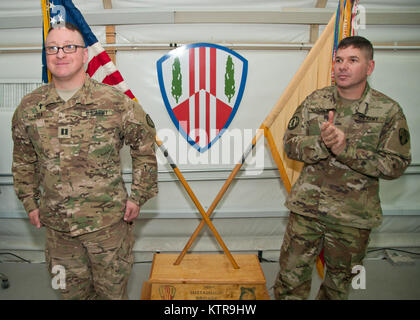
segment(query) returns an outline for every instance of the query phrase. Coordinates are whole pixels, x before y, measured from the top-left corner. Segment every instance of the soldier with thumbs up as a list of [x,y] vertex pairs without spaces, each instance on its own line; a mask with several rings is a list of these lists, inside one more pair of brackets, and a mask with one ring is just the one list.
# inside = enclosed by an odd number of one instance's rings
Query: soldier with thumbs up
[[304,162],[304,166],[286,201],[287,208],[291,211],[280,254],[280,269],[274,285],[274,294],[277,299],[306,299],[310,291],[312,270],[317,256],[323,248],[326,267],[326,275],[316,299],[347,299],[352,276],[352,268],[357,265],[361,265],[368,245],[371,229],[381,224],[382,214],[379,196],[379,179],[395,179],[401,176],[411,161],[409,130],[403,111],[397,102],[370,87],[367,78],[374,71],[373,46],[366,38],[355,36],[343,39],[338,46],[334,65],[335,85],[317,90],[308,96],[298,108],[289,123],[284,139],[285,151],[289,158]]

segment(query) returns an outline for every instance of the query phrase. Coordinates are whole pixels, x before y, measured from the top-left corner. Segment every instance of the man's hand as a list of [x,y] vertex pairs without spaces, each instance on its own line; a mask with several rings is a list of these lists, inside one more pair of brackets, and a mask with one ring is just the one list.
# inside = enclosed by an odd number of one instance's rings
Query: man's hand
[[344,150],[346,146],[346,138],[344,132],[337,128],[333,123],[333,119],[334,115],[333,111],[329,111],[329,115],[328,122],[324,122],[321,126],[321,137],[326,146],[331,149],[332,152],[336,155],[340,154]]
[[42,225],[41,224],[39,216],[39,209],[33,209],[29,214],[29,219],[31,224],[38,228],[41,228]]
[[132,202],[129,200],[127,200],[126,205],[126,207],[124,217],[124,221],[129,222],[133,221],[139,215],[140,207],[136,204]]

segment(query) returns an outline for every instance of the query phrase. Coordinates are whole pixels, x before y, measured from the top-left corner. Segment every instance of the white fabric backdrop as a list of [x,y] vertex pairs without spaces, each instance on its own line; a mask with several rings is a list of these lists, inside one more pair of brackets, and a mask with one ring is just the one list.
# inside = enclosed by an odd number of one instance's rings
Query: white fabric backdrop
[[[235,181],[216,210],[214,222],[229,248],[235,251],[248,250],[277,250],[280,246],[288,213],[283,204],[286,193],[275,171],[266,170],[259,176],[240,175],[241,179]],[[159,167],[160,173],[160,194],[142,208],[142,215],[137,224],[136,251],[177,251],[181,249],[199,221],[197,211],[178,181],[167,181],[174,178],[168,165],[162,163]],[[238,50],[249,62],[249,71],[245,92],[237,113],[229,128],[233,130],[256,130],[273,106],[307,54],[306,50]],[[309,26],[295,25],[149,25],[117,27],[117,43],[133,42],[137,43],[202,42],[224,43],[237,42],[307,42]],[[370,80],[372,86],[400,102],[408,119],[412,140],[413,164],[420,164],[420,115],[418,111],[420,66],[420,51],[377,51],[375,55],[376,69]],[[371,245],[378,246],[419,246],[420,220],[420,189],[418,167],[412,166],[409,173],[396,181],[381,181],[381,194],[385,217],[383,225],[375,231]],[[43,246],[43,231],[38,231],[30,226],[10,184],[11,153],[12,147],[10,129],[11,111],[0,111],[0,177],[4,183],[0,184],[0,249],[41,250]],[[117,56],[117,66],[134,94],[156,123],[159,135],[178,134],[164,106],[157,82],[156,61],[168,51],[162,50],[118,51]],[[216,170],[233,168],[233,163],[213,165],[205,164],[180,164],[181,169],[191,180],[198,176],[198,181],[190,181],[190,185],[205,209],[209,207],[230,171],[221,173]],[[41,78],[41,58],[39,53],[1,53],[0,58],[0,82],[38,82]],[[369,27],[359,33],[375,42],[412,41],[420,41],[420,31],[418,26],[407,27],[389,26],[381,27]],[[221,2],[227,8],[238,10],[238,1],[204,1],[198,6],[196,1],[113,1],[115,8],[130,5],[164,7],[189,7],[193,2],[199,10],[206,6],[218,6]],[[41,46],[41,30],[35,29],[0,30],[0,46],[20,45]],[[285,1],[280,4],[276,1],[239,1],[247,7],[268,9],[283,7],[313,7],[315,1]],[[194,250],[207,251],[219,250],[218,246],[207,230],[194,246]],[[101,9],[102,1],[81,1],[74,1],[81,8],[88,10]],[[268,151],[264,151],[264,165],[267,170],[275,166]],[[93,31],[100,41],[104,43],[105,31],[103,27],[94,27]],[[177,143],[194,154],[194,150],[180,137]],[[20,4],[30,10],[35,8],[33,1],[24,0]],[[129,170],[130,165],[125,149],[123,156],[124,169]],[[3,0],[0,4],[0,10],[7,10],[13,7]],[[417,1],[401,1],[401,6],[415,6]],[[380,1],[368,1],[373,8]],[[224,137],[217,142],[223,143]]]

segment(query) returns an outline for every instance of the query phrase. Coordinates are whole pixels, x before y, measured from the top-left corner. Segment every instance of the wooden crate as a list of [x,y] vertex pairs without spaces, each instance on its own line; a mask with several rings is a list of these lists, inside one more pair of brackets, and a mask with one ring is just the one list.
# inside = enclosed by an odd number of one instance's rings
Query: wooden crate
[[143,285],[141,299],[162,300],[233,300],[252,299],[263,300],[270,299],[266,287],[266,280],[256,255],[248,255],[244,254],[232,255],[240,268],[235,270],[228,258],[223,254],[187,254],[179,265],[173,265],[179,254],[155,254],[149,279]]

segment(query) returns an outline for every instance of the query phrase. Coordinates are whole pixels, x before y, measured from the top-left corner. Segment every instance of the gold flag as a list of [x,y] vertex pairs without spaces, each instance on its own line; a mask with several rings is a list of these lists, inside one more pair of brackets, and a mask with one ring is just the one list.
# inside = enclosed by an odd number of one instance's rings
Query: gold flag
[[293,78],[270,113],[264,121],[262,126],[265,130],[265,135],[270,147],[273,157],[277,164],[284,184],[288,192],[299,176],[303,163],[289,159],[284,151],[283,144],[283,137],[287,128],[288,122],[301,102],[311,93],[315,90],[326,86],[331,85],[332,56],[335,25],[335,15],[334,15],[313,47],[310,51]]

